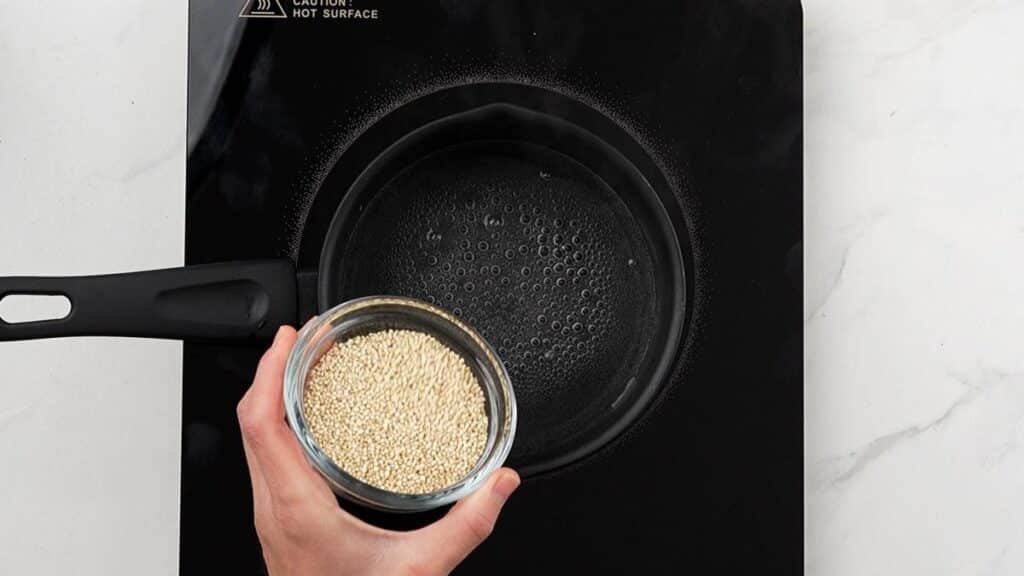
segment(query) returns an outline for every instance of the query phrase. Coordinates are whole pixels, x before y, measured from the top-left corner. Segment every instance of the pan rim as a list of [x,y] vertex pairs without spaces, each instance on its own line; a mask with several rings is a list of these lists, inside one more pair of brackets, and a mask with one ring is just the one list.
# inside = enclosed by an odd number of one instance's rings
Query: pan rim
[[[545,474],[580,462],[598,453],[628,432],[655,403],[655,399],[671,386],[673,370],[681,359],[691,295],[687,285],[687,262],[679,238],[687,229],[679,230],[671,217],[661,195],[642,171],[618,149],[596,134],[566,119],[506,101],[497,101],[476,106],[432,120],[405,134],[387,146],[367,163],[345,191],[330,221],[319,258],[318,306],[323,309],[336,299],[332,291],[338,290],[331,281],[339,276],[335,271],[341,264],[338,251],[355,227],[346,224],[359,222],[358,211],[360,201],[375,195],[369,188],[381,167],[392,164],[410,144],[455,121],[497,114],[526,117],[533,121],[571,131],[600,146],[602,153],[615,159],[619,166],[627,166],[631,179],[639,183],[644,192],[646,204],[652,211],[657,234],[643,226],[638,226],[651,246],[656,238],[664,244],[669,256],[671,277],[664,281],[670,292],[664,296],[655,295],[655,301],[665,303],[661,313],[670,312],[670,318],[666,319],[663,338],[652,333],[649,345],[633,373],[648,371],[649,375],[622,412],[613,417],[609,425],[569,450],[528,463],[518,469],[525,477]],[[403,169],[451,147],[484,141],[504,141],[499,139],[469,138],[418,156],[402,165]],[[630,215],[635,219],[634,202],[627,202],[616,187],[604,182],[624,202]],[[554,152],[565,155],[563,151],[523,139],[507,138],[509,142],[525,143],[547,148]],[[635,385],[635,376],[625,382],[623,394]],[[657,358],[649,358],[653,350]]]

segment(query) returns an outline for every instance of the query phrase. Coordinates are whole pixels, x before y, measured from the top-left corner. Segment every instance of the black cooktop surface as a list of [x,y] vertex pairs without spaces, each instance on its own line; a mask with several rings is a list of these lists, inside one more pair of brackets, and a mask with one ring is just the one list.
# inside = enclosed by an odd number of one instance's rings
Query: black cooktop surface
[[[620,436],[583,459],[528,477],[508,504],[492,537],[459,568],[459,574],[675,574],[710,565],[716,573],[798,573],[802,568],[802,13],[798,1],[686,0],[633,5],[603,0],[548,2],[461,0],[407,1],[349,0],[344,10],[284,0],[266,6],[245,0],[190,0],[189,63],[189,143],[185,257],[188,264],[287,256],[308,276],[316,270],[320,243],[346,187],[331,184],[358,173],[364,138],[400,109],[411,126],[499,94],[551,93],[533,103],[545,113],[571,117],[573,106],[597,112],[636,145],[626,152],[681,215],[680,240],[686,251],[686,324],[669,377]],[[252,378],[261,346],[187,343],[184,360],[181,574],[261,574],[263,569],[252,518],[249,484],[234,409]],[[464,86],[506,86],[467,93]],[[424,113],[408,104],[431,101]]]

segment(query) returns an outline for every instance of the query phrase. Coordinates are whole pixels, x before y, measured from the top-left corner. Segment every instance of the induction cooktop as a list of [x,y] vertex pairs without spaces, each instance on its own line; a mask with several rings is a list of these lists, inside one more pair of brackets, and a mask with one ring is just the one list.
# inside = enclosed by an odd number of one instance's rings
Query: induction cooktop
[[[608,120],[604,132],[631,142],[623,150],[679,214],[686,273],[685,325],[667,377],[612,438],[550,466],[526,466],[524,484],[507,505],[493,536],[456,571],[460,574],[676,574],[711,565],[717,573],[798,573],[802,568],[802,15],[798,1],[695,0],[634,4],[603,0],[548,2],[453,0],[386,2],[378,0],[190,0],[186,263],[292,257],[300,273],[300,289],[314,290],[319,244],[347,188],[339,183],[358,176],[368,136],[414,128],[445,114],[511,97],[524,99],[535,111],[563,119],[592,114]],[[261,574],[264,570],[252,519],[249,483],[234,410],[253,376],[261,345],[185,343],[180,563],[182,574]],[[403,521],[372,515],[368,519],[392,526]]]

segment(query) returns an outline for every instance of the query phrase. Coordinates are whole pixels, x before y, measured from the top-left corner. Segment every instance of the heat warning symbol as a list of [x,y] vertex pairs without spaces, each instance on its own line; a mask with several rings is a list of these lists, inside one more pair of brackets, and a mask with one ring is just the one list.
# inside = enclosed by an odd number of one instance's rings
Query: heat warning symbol
[[288,18],[279,0],[247,0],[238,17],[249,18]]

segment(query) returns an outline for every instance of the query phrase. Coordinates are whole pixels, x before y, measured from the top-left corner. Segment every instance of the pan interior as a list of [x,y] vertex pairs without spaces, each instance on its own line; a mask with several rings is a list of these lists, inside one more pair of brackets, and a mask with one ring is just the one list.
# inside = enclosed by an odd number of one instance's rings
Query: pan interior
[[628,407],[618,405],[631,386],[646,386],[635,378],[647,358],[659,313],[653,259],[641,227],[619,196],[597,174],[560,152],[524,142],[487,141],[454,145],[412,163],[384,184],[364,207],[345,246],[339,278],[342,299],[375,294],[407,295],[443,306],[474,326],[497,350],[511,374],[520,410],[520,424],[510,462],[525,467],[572,452],[607,430]]

